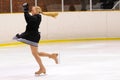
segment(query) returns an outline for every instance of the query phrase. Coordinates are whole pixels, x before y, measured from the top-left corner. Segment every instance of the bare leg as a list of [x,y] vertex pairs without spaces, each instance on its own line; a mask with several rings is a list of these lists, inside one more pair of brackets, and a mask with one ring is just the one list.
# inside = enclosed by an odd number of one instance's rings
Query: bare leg
[[58,60],[57,56],[58,58],[58,53],[48,54],[50,53],[43,52],[39,52],[39,56],[43,57],[47,57],[51,58],[56,62],[54,63],[58,64]]
[[35,72],[35,74],[39,74],[44,73],[45,75],[46,71],[44,65],[43,65],[40,57],[39,56],[38,51],[38,47],[30,46],[31,47],[31,51],[34,57],[39,65],[40,68],[39,71]]

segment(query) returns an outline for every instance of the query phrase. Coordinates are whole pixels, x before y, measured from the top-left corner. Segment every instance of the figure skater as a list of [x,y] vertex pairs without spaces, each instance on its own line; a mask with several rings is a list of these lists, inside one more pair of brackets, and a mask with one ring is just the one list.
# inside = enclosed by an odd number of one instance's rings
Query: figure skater
[[56,63],[57,65],[58,63],[58,58],[57,60],[58,54],[59,53],[55,53],[49,54],[45,52],[38,52],[38,44],[41,37],[40,34],[39,30],[38,32],[39,26],[40,24],[42,19],[40,14],[42,14],[42,12],[41,8],[37,6],[33,6],[31,11],[32,15],[29,14],[29,8],[28,3],[24,3],[23,6],[24,12],[24,16],[27,24],[25,32],[21,33],[22,34],[18,34],[13,38],[16,40],[27,44],[30,45],[31,50],[32,54],[39,65],[39,69],[36,73],[35,71],[35,74],[39,74],[39,75],[43,73],[46,74],[46,70],[42,62],[40,57],[47,57],[53,59]]

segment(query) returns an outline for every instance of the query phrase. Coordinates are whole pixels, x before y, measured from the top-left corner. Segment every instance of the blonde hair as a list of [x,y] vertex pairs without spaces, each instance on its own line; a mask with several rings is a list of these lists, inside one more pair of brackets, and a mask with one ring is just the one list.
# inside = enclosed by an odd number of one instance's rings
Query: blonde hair
[[54,18],[59,15],[58,14],[57,12],[43,12],[41,7],[38,6],[34,6],[36,10],[36,13],[39,14],[40,13],[47,16],[54,17]]
[[38,14],[43,12],[42,11],[41,7],[37,6],[34,6],[36,10],[37,15]]

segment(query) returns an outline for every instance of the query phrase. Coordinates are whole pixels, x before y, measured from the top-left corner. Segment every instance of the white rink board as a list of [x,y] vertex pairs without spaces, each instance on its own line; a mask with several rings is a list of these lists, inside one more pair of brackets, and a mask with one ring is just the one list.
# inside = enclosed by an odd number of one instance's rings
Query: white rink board
[[[120,36],[120,12],[118,11],[97,11],[99,12],[95,11],[97,12],[60,12],[58,16],[55,18],[44,16],[42,18],[42,22],[40,26],[41,36],[42,34],[42,40],[51,40],[68,39],[85,38],[101,38],[112,37],[119,38]],[[20,33],[25,31],[25,28],[26,24],[24,19],[24,15],[22,13],[20,14],[0,14],[0,43],[13,42],[12,37],[15,36],[16,33]]]

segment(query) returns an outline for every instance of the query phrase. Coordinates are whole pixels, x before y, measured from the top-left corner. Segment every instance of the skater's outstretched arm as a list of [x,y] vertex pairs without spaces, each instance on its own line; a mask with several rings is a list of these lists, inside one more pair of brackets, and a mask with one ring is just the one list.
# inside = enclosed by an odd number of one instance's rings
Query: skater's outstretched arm
[[29,12],[29,7],[28,3],[25,3],[23,4],[24,16],[27,23],[31,23],[32,21],[36,21],[37,17],[38,16],[30,15]]

